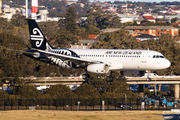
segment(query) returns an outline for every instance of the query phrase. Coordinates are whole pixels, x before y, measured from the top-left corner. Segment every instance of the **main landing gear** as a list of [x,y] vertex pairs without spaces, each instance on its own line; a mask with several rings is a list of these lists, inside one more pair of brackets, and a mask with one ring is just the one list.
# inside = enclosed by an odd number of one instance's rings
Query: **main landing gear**
[[152,80],[151,79],[149,76],[145,79],[148,81]]
[[150,77],[149,72],[147,69],[148,74],[146,80],[149,81],[152,79],[149,77],[149,75]]
[[90,75],[87,73],[85,74],[84,75],[83,73],[82,78],[86,80],[86,81],[90,79]]

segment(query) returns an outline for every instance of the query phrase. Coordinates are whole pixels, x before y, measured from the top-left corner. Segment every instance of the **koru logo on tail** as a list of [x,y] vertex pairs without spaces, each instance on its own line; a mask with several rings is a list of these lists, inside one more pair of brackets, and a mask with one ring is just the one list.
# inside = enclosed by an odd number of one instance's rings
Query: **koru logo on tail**
[[35,45],[37,46],[35,47],[40,47],[43,42],[44,38],[42,34],[38,28],[34,28],[33,31],[33,35],[31,35],[31,40],[35,40],[36,41]]

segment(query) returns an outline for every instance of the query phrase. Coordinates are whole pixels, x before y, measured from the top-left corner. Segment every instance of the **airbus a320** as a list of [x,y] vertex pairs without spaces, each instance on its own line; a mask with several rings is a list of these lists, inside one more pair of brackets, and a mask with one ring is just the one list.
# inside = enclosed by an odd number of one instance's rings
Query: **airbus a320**
[[142,76],[145,72],[147,70],[159,70],[168,68],[171,64],[169,60],[165,58],[162,54],[156,51],[148,50],[123,49],[78,49],[58,48],[53,48],[48,42],[45,36],[42,32],[35,20],[29,19],[28,18],[28,22],[31,44],[32,48],[23,52],[23,54],[34,59],[50,64],[56,65],[60,67],[67,68],[81,68],[85,69],[85,71],[93,73],[107,73],[110,71],[120,71],[124,73],[125,74],[132,73],[129,75],[134,76]]

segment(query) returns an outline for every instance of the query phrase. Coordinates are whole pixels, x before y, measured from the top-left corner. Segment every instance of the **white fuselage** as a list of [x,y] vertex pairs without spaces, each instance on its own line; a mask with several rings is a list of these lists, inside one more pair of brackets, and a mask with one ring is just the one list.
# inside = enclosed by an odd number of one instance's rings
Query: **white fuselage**
[[70,49],[80,56],[81,58],[94,60],[101,61],[110,65],[109,71],[110,70],[158,70],[167,68],[170,66],[170,62],[160,53],[155,51],[149,50],[138,50],[112,49]]
[[152,70],[159,70],[168,68],[170,66],[170,62],[160,53],[155,51],[147,50],[140,50],[118,49],[65,49],[56,49],[51,46],[37,24],[35,20],[32,20],[28,19],[28,23],[32,49],[23,52],[23,54],[40,61],[50,64],[65,68],[84,68],[87,72],[98,73],[108,73],[110,69],[110,71],[118,70],[123,71],[131,71],[135,70],[139,71]]

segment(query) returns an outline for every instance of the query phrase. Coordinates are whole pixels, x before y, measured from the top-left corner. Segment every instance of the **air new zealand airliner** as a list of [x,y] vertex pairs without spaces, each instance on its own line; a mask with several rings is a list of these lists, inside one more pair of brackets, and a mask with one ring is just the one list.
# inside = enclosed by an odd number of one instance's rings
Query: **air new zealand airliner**
[[85,69],[85,71],[93,73],[107,73],[110,71],[120,71],[123,73],[131,73],[130,75],[136,76],[135,74],[139,73],[138,74],[137,76],[142,75],[147,70],[159,70],[168,68],[171,64],[169,60],[165,58],[162,54],[156,51],[148,50],[123,49],[80,49],[58,48],[53,48],[48,42],[45,36],[42,32],[35,20],[28,19],[28,23],[31,43],[32,48],[28,50],[23,52],[23,54],[34,59],[50,64],[65,68],[81,68]]

